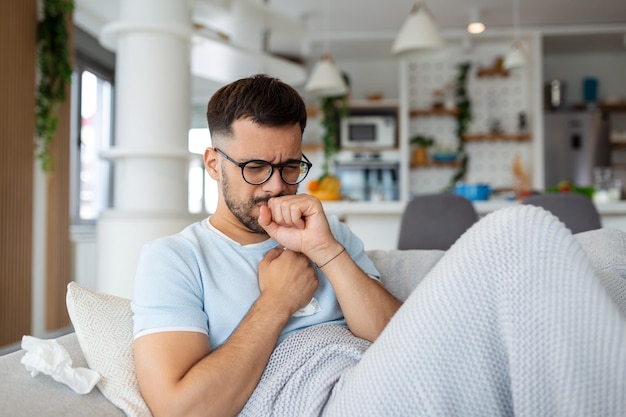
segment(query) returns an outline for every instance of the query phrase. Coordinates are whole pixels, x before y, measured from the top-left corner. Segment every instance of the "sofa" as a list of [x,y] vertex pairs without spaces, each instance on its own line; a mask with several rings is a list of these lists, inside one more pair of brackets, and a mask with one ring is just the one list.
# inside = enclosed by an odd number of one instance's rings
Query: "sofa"
[[[68,310],[76,332],[61,337],[56,340],[68,351],[74,367],[89,367],[98,371],[103,376],[95,389],[84,395],[77,394],[66,386],[43,374],[32,377],[20,361],[26,352],[21,350],[0,357],[0,407],[3,415],[15,417],[26,416],[144,416],[150,416],[138,391],[132,363],[132,316],[128,300],[105,294],[98,293],[71,283],[68,287]],[[626,316],[626,232],[609,229],[599,229],[575,235],[590,259],[597,274],[622,313]],[[444,254],[442,250],[369,250],[369,255],[381,273],[383,283],[398,299],[405,300],[422,279]]]

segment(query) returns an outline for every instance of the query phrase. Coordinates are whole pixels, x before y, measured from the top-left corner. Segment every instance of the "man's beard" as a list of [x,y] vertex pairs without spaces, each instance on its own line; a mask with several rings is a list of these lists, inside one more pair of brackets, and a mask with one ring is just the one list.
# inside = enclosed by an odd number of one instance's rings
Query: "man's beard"
[[222,169],[222,190],[225,204],[234,216],[248,229],[255,233],[267,235],[267,232],[259,225],[257,216],[253,215],[253,211],[258,208],[258,203],[266,203],[272,196],[255,197],[248,201],[237,201],[235,197],[231,192],[230,187],[230,181],[223,168]]

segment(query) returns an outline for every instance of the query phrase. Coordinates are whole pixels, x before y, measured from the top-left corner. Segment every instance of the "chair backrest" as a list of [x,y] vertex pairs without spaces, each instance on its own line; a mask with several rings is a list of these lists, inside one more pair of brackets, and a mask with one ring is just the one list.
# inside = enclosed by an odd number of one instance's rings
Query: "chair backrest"
[[446,250],[471,226],[478,220],[478,214],[470,201],[462,196],[448,193],[432,194],[419,195],[409,201],[403,212],[399,236],[398,249],[437,249]]
[[549,211],[557,217],[574,233],[578,233],[590,230],[598,229],[602,227],[600,215],[592,200],[588,197],[577,193],[556,193],[552,194],[539,194],[530,196],[521,201],[522,204],[529,204],[542,207]]

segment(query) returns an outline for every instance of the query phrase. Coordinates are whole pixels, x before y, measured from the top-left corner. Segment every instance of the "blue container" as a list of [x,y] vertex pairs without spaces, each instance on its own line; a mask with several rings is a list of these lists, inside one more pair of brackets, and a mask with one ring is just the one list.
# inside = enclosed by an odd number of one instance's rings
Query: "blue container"
[[473,184],[457,183],[453,189],[453,193],[464,197],[471,201],[483,201],[488,200],[491,193],[490,187],[486,184],[479,183]]
[[593,103],[597,102],[598,92],[598,80],[593,77],[585,77],[583,80],[583,101],[586,102],[593,102]]

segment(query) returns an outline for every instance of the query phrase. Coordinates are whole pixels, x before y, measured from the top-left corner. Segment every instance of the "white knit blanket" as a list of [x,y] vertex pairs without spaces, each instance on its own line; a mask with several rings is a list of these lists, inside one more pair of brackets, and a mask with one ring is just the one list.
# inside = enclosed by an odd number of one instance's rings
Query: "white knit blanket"
[[325,406],[334,387],[343,374],[357,364],[370,343],[356,337],[346,328],[336,325],[321,325],[308,328],[287,338],[275,350],[257,388],[239,416],[318,416]]
[[407,300],[375,343],[370,346],[341,327],[325,325],[308,329],[285,340],[274,352],[258,387],[242,412],[241,416],[514,416],[626,416],[626,320],[609,297],[577,241],[556,218],[542,209],[525,205],[494,212],[477,223],[447,252]]

